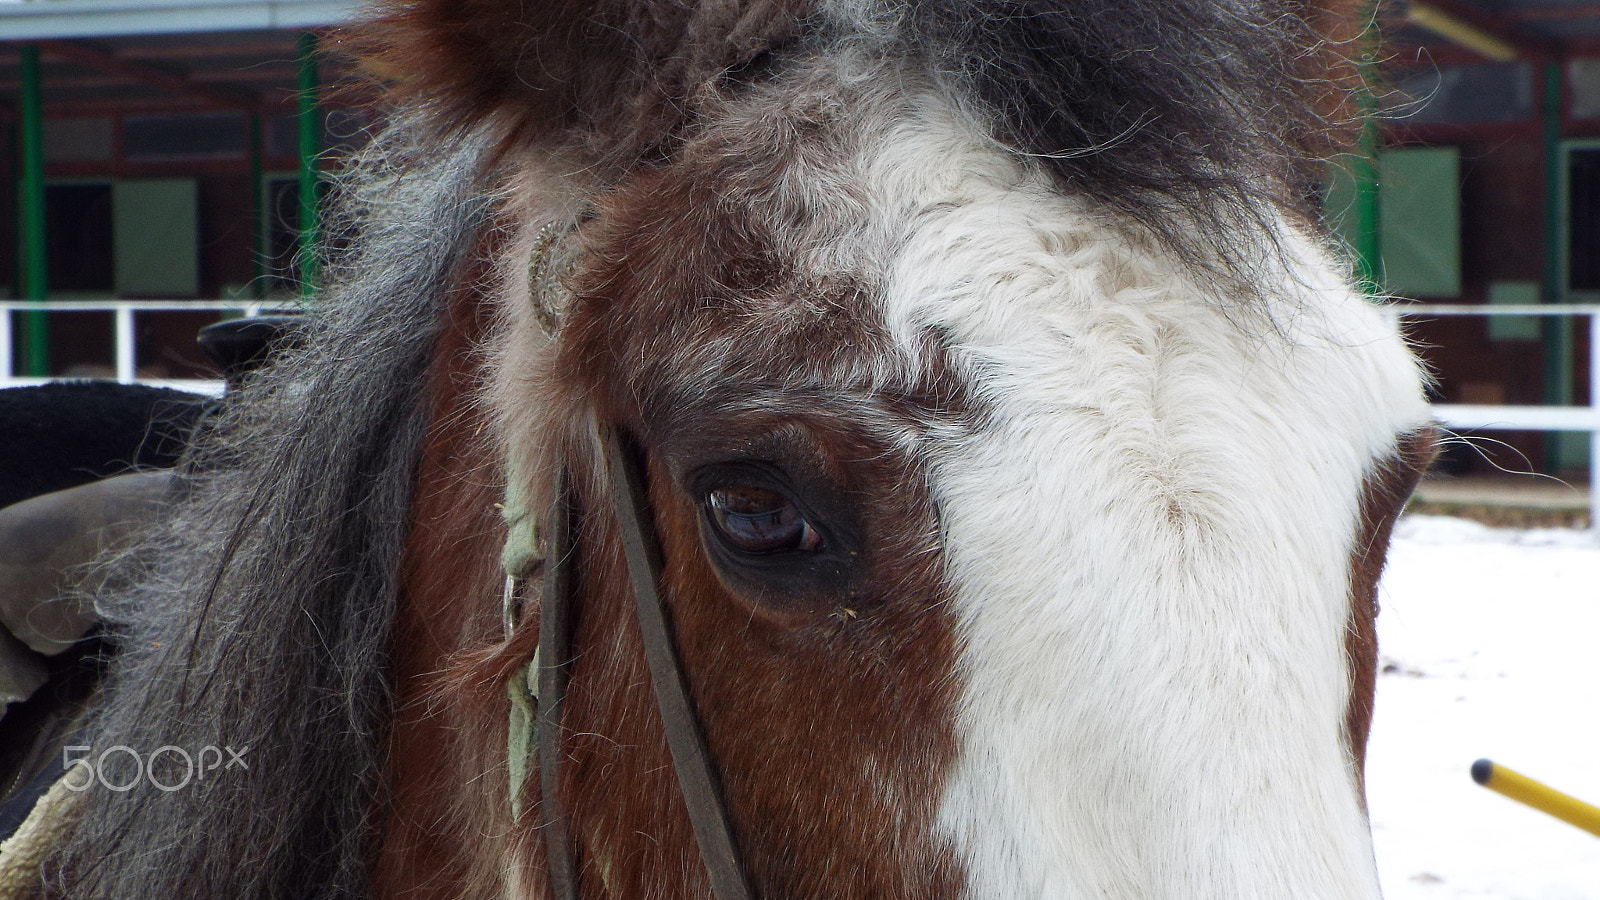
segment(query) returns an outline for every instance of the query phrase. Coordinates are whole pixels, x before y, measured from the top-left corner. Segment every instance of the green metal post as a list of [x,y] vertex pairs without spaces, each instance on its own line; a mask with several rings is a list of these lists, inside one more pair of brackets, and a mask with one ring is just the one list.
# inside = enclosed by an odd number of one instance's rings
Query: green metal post
[[316,36],[306,31],[299,36],[298,119],[299,180],[299,225],[303,291],[309,293],[314,290],[320,274],[320,225],[318,213],[318,158],[321,152],[322,124],[317,100],[318,76],[316,61]]
[[[21,245],[20,299],[43,302],[48,295],[45,194],[43,154],[42,79],[39,50],[33,44],[20,47],[21,63],[21,88],[19,150],[21,174],[18,203],[18,222]],[[48,376],[50,370],[48,316],[43,310],[26,312],[23,317],[23,327],[26,374],[36,377]]]
[[1351,168],[1354,184],[1355,250],[1357,255],[1358,273],[1368,293],[1382,293],[1384,276],[1380,234],[1381,210],[1378,169],[1379,127],[1369,112],[1358,148],[1358,156]]
[[[1565,297],[1562,251],[1566,226],[1565,203],[1561,193],[1565,181],[1562,169],[1564,158],[1561,145],[1562,72],[1560,62],[1546,62],[1543,66],[1543,92],[1542,115],[1545,179],[1544,264],[1541,298],[1544,303],[1562,303]],[[1565,316],[1547,316],[1542,318],[1544,402],[1548,405],[1565,405],[1572,403],[1572,322]],[[1564,454],[1566,434],[1551,431],[1547,436],[1547,464],[1558,468]]]
[[1350,170],[1354,183],[1354,249],[1357,255],[1358,273],[1369,293],[1382,293],[1384,278],[1380,230],[1381,214],[1378,159],[1381,141],[1377,102],[1372,88],[1379,75],[1377,67],[1377,50],[1380,38],[1374,3],[1369,5],[1366,27],[1361,37],[1359,62],[1362,86],[1358,96],[1362,125],[1357,157]]
[[263,143],[261,115],[253,112],[249,115],[248,127],[251,204],[251,255],[252,259],[251,296],[261,300],[266,295],[266,275],[265,262],[267,255],[264,205],[263,164]]

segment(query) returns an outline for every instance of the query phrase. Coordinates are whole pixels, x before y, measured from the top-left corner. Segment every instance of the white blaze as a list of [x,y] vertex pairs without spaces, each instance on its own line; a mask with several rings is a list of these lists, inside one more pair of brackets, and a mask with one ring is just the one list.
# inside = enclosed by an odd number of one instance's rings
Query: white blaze
[[1428,421],[1418,368],[1389,319],[1346,288],[1317,250],[1304,245],[1301,282],[1270,305],[1270,320],[1199,287],[1152,244],[1142,248],[987,145],[936,103],[877,145],[864,176],[896,240],[885,290],[886,319],[910,355],[930,329],[949,345],[958,376],[988,414],[980,423],[933,433],[923,450],[940,515],[961,643],[957,762],[942,802],[938,825],[964,858],[972,898],[1137,898],[1141,900],[1377,898],[1370,840],[1341,729],[1348,697],[1344,644],[1349,566],[1363,478],[1394,446],[1395,435]]

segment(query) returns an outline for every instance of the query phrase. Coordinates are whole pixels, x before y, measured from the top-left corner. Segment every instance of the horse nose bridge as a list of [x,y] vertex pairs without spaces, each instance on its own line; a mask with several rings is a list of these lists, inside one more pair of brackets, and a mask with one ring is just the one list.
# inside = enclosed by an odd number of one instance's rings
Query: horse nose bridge
[[1175,735],[1130,734],[1117,719],[1139,715],[1140,698],[1126,697],[1096,723],[1083,716],[1060,716],[1054,729],[1032,716],[1017,716],[1009,729],[968,708],[963,753],[946,784],[938,824],[955,845],[965,847],[971,897],[1233,898],[1250,895],[1378,899],[1379,893],[1365,817],[1355,799],[1341,754],[1336,752],[1260,753],[1268,735],[1226,735],[1241,723],[1212,722],[1217,745],[1206,745],[1207,728],[1195,728],[1187,741]]
[[1342,639],[1348,611],[1347,552],[1334,501],[1295,504],[1276,498],[1252,504],[1248,495],[1195,494],[1176,512],[1161,480],[1145,477],[1116,452],[1050,442],[1042,429],[1029,441],[1016,432],[970,437],[961,458],[934,462],[929,471],[941,506],[947,576],[953,584],[961,642],[960,756],[946,787],[940,822],[972,851],[973,896],[1231,897],[1242,896],[1378,897],[1366,824],[1341,730],[1350,689]]

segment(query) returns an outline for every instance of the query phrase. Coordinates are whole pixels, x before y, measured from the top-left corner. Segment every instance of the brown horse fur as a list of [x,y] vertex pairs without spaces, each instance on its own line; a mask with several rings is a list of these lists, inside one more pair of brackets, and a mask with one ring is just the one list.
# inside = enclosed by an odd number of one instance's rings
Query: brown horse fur
[[[485,431],[484,412],[477,400],[482,380],[482,347],[491,332],[490,310],[472,294],[483,272],[471,272],[450,303],[429,377],[433,424],[423,445],[409,534],[401,564],[402,590],[398,604],[391,675],[395,693],[395,719],[390,736],[388,779],[391,787],[372,890],[375,896],[454,897],[473,873],[474,861],[459,838],[458,817],[463,809],[494,811],[505,807],[503,780],[461,777],[458,742],[484,740],[497,747],[504,744],[505,711],[498,706],[503,688],[484,699],[471,683],[442,685],[439,677],[463,647],[495,646],[501,625],[494,606],[501,589],[497,562],[504,531],[495,510],[502,497],[501,461]],[[489,246],[480,246],[476,254],[480,270]]]
[[[957,650],[937,551],[938,511],[898,433],[983,417],[982,402],[950,391],[937,346],[917,373],[871,364],[885,350],[861,304],[872,294],[875,260],[807,257],[817,247],[848,243],[852,197],[826,180],[852,139],[831,124],[849,103],[890,104],[907,83],[856,85],[844,98],[817,55],[843,41],[884,60],[882,73],[904,75],[907,58],[960,91],[994,139],[1204,273],[1247,283],[1254,269],[1228,244],[1252,223],[1266,229],[1261,209],[1314,218],[1302,207],[1311,170],[1339,125],[1340,78],[1328,78],[1307,21],[1322,14],[1293,0],[1237,14],[1197,0],[840,4],[752,1],[539,3],[533,0],[413,0],[357,40],[401,101],[422,108],[426,134],[464,148],[448,167],[425,162],[429,136],[367,172],[379,184],[396,183],[424,215],[461,202],[428,194],[441,183],[497,203],[494,221],[443,215],[433,229],[390,235],[377,265],[335,291],[344,309],[390,303],[393,290],[431,365],[404,368],[355,334],[368,319],[336,319],[301,360],[431,419],[426,439],[411,431],[386,456],[392,488],[413,463],[419,488],[402,525],[385,504],[330,496],[305,515],[330,522],[365,521],[375,508],[388,532],[316,536],[358,542],[355,556],[284,555],[270,545],[292,529],[303,497],[278,489],[317,477],[315,434],[277,458],[288,475],[248,463],[231,475],[221,511],[191,511],[166,548],[197,530],[212,536],[207,557],[174,577],[202,586],[184,590],[183,614],[141,636],[193,641],[187,659],[147,653],[121,676],[118,697],[149,700],[142,680],[177,685],[169,720],[243,715],[268,754],[314,739],[315,722],[359,743],[363,757],[347,767],[303,765],[336,800],[315,797],[297,814],[276,775],[216,783],[179,810],[189,819],[160,812],[161,797],[103,798],[107,818],[70,847],[62,882],[76,896],[543,896],[542,816],[530,777],[520,822],[506,798],[505,681],[532,654],[536,614],[507,642],[499,636],[495,514],[509,457],[536,490],[557,464],[572,467],[581,513],[577,534],[577,647],[563,731],[569,760],[560,797],[570,817],[586,900],[704,895],[704,879],[665,752],[636,629],[596,438],[613,430],[646,460],[664,575],[688,676],[754,881],[772,897],[952,896],[963,872],[929,826],[933,799],[952,753],[953,685],[945,678]],[[727,429],[757,435],[759,449],[828,488],[860,494],[852,528],[865,538],[844,599],[800,588],[782,593],[740,591],[712,567],[683,480]],[[311,696],[361,682],[347,704],[362,715],[312,717],[294,699],[263,690],[255,707],[185,693],[186,662],[222,672],[234,657],[258,665],[300,657],[319,625],[361,615],[368,628],[361,666],[318,661],[303,682]],[[559,342],[546,334],[529,308],[525,269],[534,236],[546,224],[576,225],[573,297]],[[248,407],[227,451],[236,454],[266,428],[293,431],[298,416],[335,430],[353,400],[321,412],[293,393],[289,368]],[[1367,531],[1380,544],[1415,459],[1375,487]],[[273,611],[286,636],[227,631],[280,589],[286,609]],[[347,612],[327,574],[378,569],[382,580]],[[108,714],[101,740],[168,739],[156,729]],[[1361,612],[1348,645],[1358,687],[1371,655]],[[97,857],[114,826],[157,848]],[[758,385],[767,402],[745,402],[716,386],[726,378]],[[1354,706],[1347,720],[1356,757],[1367,714]],[[393,278],[415,248],[428,274]],[[804,323],[784,314],[791,303],[828,311]],[[1366,592],[1370,570],[1356,560],[1352,591]],[[376,453],[365,434],[349,439],[349,454]],[[236,817],[257,813],[284,820],[242,827]],[[331,831],[341,841],[332,853],[312,847]],[[267,410],[263,430],[251,431],[250,410]],[[379,207],[366,226],[404,209]]]
[[[725,661],[710,672],[689,671],[695,695],[711,723],[763,721],[761,743],[713,727],[708,738],[723,770],[736,820],[756,824],[739,835],[761,880],[795,896],[948,894],[957,873],[946,849],[925,845],[935,778],[950,751],[948,689],[937,686],[951,663],[951,625],[944,621],[933,517],[912,460],[900,458],[891,435],[943,417],[966,415],[965,403],[935,371],[900,391],[907,405],[880,411],[875,433],[850,424],[861,412],[797,393],[781,419],[752,408],[737,430],[771,431],[771,451],[817,461],[838,490],[872,491],[873,534],[897,534],[916,521],[914,545],[873,547],[854,599],[842,606],[800,595],[753,607],[723,586],[700,551],[698,512],[671,485],[676,473],[654,468],[652,492],[684,657]],[[648,178],[595,214],[593,255],[630,262],[585,273],[594,286],[575,303],[560,355],[536,346],[501,378],[500,393],[526,424],[507,451],[522,454],[522,470],[546,474],[558,458],[572,464],[585,511],[579,535],[578,646],[610,648],[576,660],[564,731],[571,734],[564,797],[589,883],[629,897],[690,890],[701,876],[651,699],[605,486],[592,449],[594,418],[617,424],[657,455],[718,428],[714,404],[695,417],[692,398],[656,398],[649,413],[610,386],[667,382],[659,373],[614,370],[619,349],[635,342],[659,345],[673,333],[711,326],[663,313],[656,284],[682,258],[726,254],[730,268],[707,273],[729,299],[760,293],[760,283],[777,286],[771,251],[759,235],[736,247],[713,236],[728,233],[730,207],[693,196],[708,180],[728,186],[735,153],[701,153],[706,175],[663,184]],[[448,842],[450,807],[475,812],[455,827],[485,837],[504,832],[504,680],[529,651],[534,618],[504,647],[481,634],[497,586],[482,580],[499,537],[484,532],[488,462],[482,456],[480,411],[471,404],[482,361],[457,321],[446,332],[434,380],[436,426],[424,452],[422,483],[443,486],[419,497],[401,614],[400,715],[393,742],[408,746],[406,768],[393,770],[396,798],[375,885],[381,896],[449,895],[475,870],[479,893],[492,894],[504,869],[535,894],[541,888],[538,795],[532,788],[509,857],[494,839]],[[835,285],[838,331],[776,341],[763,330],[764,363],[751,345],[737,358],[770,370],[796,370],[834,341],[858,346],[874,337],[848,330],[865,317],[859,287]],[[872,814],[849,788],[865,769],[922,805]],[[668,229],[637,227],[662,201],[692,213]],[[526,306],[516,305],[511,331],[535,345],[542,339]],[[440,625],[459,613],[464,597],[478,597],[478,629]],[[653,320],[664,333],[637,333],[617,325]],[[659,433],[665,405],[678,409],[671,436]],[[820,704],[835,712],[819,719],[790,713]],[[902,823],[899,831],[860,830],[884,819]],[[661,872],[686,872],[690,883],[662,882]],[[816,805],[771,802],[803,793]],[[782,676],[796,667],[816,676],[798,681]],[[467,762],[467,772],[450,765],[452,751]],[[901,883],[905,872],[921,873],[922,883]],[[440,848],[475,847],[476,858]]]
[[1437,429],[1429,428],[1402,437],[1392,458],[1382,461],[1368,477],[1362,494],[1360,523],[1352,550],[1350,566],[1350,619],[1346,631],[1346,654],[1351,686],[1344,729],[1363,803],[1365,799],[1364,765],[1375,700],[1378,658],[1377,621],[1379,609],[1378,588],[1392,531],[1401,511],[1423,473],[1429,468],[1438,452]]

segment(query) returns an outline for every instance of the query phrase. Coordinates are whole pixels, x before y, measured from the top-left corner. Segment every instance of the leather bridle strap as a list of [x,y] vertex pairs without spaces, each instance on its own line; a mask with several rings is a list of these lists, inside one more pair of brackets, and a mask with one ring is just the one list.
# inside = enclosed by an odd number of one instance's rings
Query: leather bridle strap
[[665,734],[689,817],[716,900],[750,900],[753,896],[744,876],[717,777],[687,687],[659,588],[661,567],[659,548],[648,529],[649,511],[644,502],[643,480],[639,465],[622,447],[616,435],[608,434],[604,439],[609,474],[643,642]]
[[[720,788],[688,691],[659,589],[661,566],[658,548],[651,534],[640,466],[621,447],[617,435],[606,430],[601,438],[633,591],[637,616],[667,743],[701,856],[716,900],[752,900],[753,894],[745,879]],[[572,654],[572,578],[575,505],[564,465],[552,484],[553,507],[547,520],[538,653],[515,674],[508,741],[511,757],[509,775],[513,820],[519,816],[528,731],[536,731],[541,817],[553,900],[579,900],[575,854],[559,791],[561,762],[561,713]],[[559,341],[561,312],[567,298],[561,275],[570,264],[566,248],[573,224],[551,221],[538,232],[530,257],[528,277],[535,314],[546,337]],[[507,575],[503,604],[505,638],[510,641],[520,608],[519,583],[537,558],[538,540],[522,498],[526,482],[513,459],[507,461],[507,495],[502,510],[509,528],[501,563]],[[526,692],[533,687],[532,729]]]
[[542,588],[537,659],[544,661],[537,669],[537,688],[535,696],[537,745],[542,821],[552,900],[579,900],[573,849],[559,797],[559,778],[562,758],[560,722],[571,657],[571,591],[573,506],[564,465],[556,469],[552,486],[553,505],[546,520],[546,560]]

